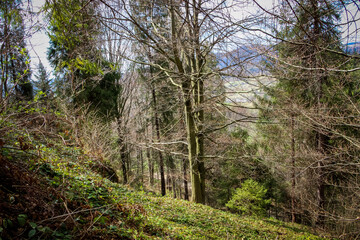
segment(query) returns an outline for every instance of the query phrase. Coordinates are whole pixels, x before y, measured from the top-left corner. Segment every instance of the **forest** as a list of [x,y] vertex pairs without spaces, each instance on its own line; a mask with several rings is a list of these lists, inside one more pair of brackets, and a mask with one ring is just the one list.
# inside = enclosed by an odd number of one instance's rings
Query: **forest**
[[[360,239],[360,97],[360,2],[355,0],[38,0],[0,0],[0,240],[5,239]],[[48,47],[34,54],[34,36],[39,33],[49,38]],[[43,60],[38,54],[47,54]]]

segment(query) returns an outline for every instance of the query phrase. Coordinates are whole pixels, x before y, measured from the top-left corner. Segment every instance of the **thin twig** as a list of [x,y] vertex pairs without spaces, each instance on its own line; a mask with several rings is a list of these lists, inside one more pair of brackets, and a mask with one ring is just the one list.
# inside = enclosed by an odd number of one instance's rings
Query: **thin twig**
[[86,212],[99,209],[107,207],[112,205],[114,204],[108,204],[110,205],[106,205],[99,207],[89,209],[81,210],[70,213],[59,215],[54,217],[39,221],[38,223],[43,223],[43,222],[57,219],[65,217],[68,217],[70,215],[74,215],[79,213]]

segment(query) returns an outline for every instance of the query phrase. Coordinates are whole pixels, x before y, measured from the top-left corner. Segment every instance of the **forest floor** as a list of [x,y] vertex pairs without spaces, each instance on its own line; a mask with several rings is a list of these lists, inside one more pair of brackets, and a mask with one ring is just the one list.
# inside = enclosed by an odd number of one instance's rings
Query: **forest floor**
[[116,183],[116,179],[109,180],[99,166],[99,160],[91,156],[81,145],[77,144],[66,121],[56,113],[46,114],[36,111],[22,111],[12,115],[2,115],[0,119],[0,240],[5,239],[326,239],[312,233],[313,230],[301,225],[282,222],[271,218],[261,219],[241,216],[207,206],[169,197],[160,197],[150,192],[136,191],[126,186]]

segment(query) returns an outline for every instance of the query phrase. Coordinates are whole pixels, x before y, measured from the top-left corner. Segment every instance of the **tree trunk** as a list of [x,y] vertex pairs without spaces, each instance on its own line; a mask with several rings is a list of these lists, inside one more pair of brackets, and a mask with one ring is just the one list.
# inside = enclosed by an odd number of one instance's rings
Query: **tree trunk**
[[[161,195],[164,196],[166,195],[166,185],[165,181],[164,164],[163,156],[161,151],[158,151],[159,157],[159,168],[160,172],[161,190]],[[160,126],[157,109],[157,104],[156,97],[155,86],[152,90],[152,95],[154,107],[155,121],[155,125],[156,131],[157,141],[160,142]]]
[[293,113],[291,116],[291,163],[292,167],[291,174],[291,187],[292,185],[291,192],[291,207],[292,223],[294,223],[296,221],[295,216],[295,188],[296,184],[295,177],[295,133],[294,135],[295,121]]
[[127,174],[127,169],[126,165],[127,161],[126,146],[125,146],[123,134],[121,130],[121,121],[120,116],[118,119],[117,117],[118,139],[119,137],[118,142],[120,148],[120,152],[121,166],[123,178],[123,184],[127,184],[128,182]]
[[171,192],[172,190],[172,180],[170,170],[170,156],[167,156],[166,172],[167,176],[166,180],[166,184],[168,192]]
[[128,148],[126,144],[125,146],[126,152],[125,150],[126,163],[125,161],[127,172],[126,171],[127,175],[127,179],[129,179],[132,174],[131,170],[132,168],[132,162],[130,161],[131,157],[131,149]]
[[201,176],[202,178],[201,170],[202,164],[198,154],[200,149],[202,148],[198,148],[199,140],[196,136],[195,129],[195,121],[194,116],[192,112],[192,107],[190,99],[185,100],[185,113],[187,137],[188,147],[188,155],[190,168],[191,184],[192,188],[191,189],[192,193],[191,197],[191,201],[198,203],[204,203],[205,201],[204,193],[202,185],[202,181]]
[[[199,31],[200,24],[198,18],[201,2],[194,1],[192,6],[187,2],[185,2],[185,11],[189,12],[192,8],[193,14],[192,22],[186,20],[188,28],[188,34],[191,35],[192,42],[191,44],[192,52],[184,59],[179,51],[178,40],[179,38],[177,26],[177,19],[175,15],[175,9],[176,3],[172,2],[170,8],[171,32],[171,38],[174,61],[178,71],[183,77],[181,86],[183,97],[186,131],[187,135],[188,153],[192,191],[191,201],[199,203],[205,203],[205,171],[203,159],[204,153],[202,127],[204,123],[204,119],[203,110],[194,111],[197,108],[201,109],[204,97],[203,86],[203,81],[201,77],[201,69],[203,68],[201,58]],[[186,17],[190,17],[188,13]]]
[[140,150],[140,161],[141,177],[141,186],[144,186],[144,165],[143,152],[144,151]]
[[149,177],[150,185],[153,186],[154,184],[154,168],[152,160],[152,155],[150,151],[152,150],[149,148],[146,149],[146,153],[148,160],[148,165]]
[[168,157],[168,166],[169,172],[168,177],[169,181],[168,186],[169,184],[169,191],[172,190],[173,192],[173,197],[176,198],[176,167],[174,158],[170,155]]
[[204,101],[204,95],[203,82],[200,75],[199,77],[198,75],[197,84],[197,94],[195,95],[196,99],[197,106],[195,107],[199,110],[196,114],[197,125],[196,126],[197,130],[196,134],[197,148],[197,170],[199,174],[200,188],[199,190],[201,195],[201,202],[199,202],[205,204],[205,171],[204,154],[205,156],[204,149],[204,135],[202,131],[203,130],[204,118],[204,111],[202,107],[202,105]]
[[[150,147],[147,147],[146,150],[146,154],[148,161],[148,166],[149,178],[150,186],[153,186],[154,184],[154,170],[153,159],[151,151],[152,151]],[[146,135],[149,140],[149,138],[148,127],[146,127]]]
[[[1,75],[0,92],[0,103],[3,104],[3,88],[5,80],[5,71],[1,71]],[[0,63],[1,69],[4,69],[4,57],[3,55],[7,56],[6,55],[6,53],[4,54],[0,54]],[[0,51],[1,52],[5,51],[4,50],[4,48],[5,44],[2,44]],[[2,110],[0,107],[0,111]]]
[[[7,87],[8,69],[8,63],[9,45],[8,26],[8,9],[6,5],[5,9],[4,18],[4,38],[5,42],[2,44],[1,49],[1,53],[4,51],[6,53],[4,54],[1,54],[1,69],[2,69],[0,92],[0,99],[2,104],[6,105],[5,102],[3,104],[2,99],[3,95],[4,95],[6,100],[7,91]],[[3,55],[4,55],[4,59],[3,56]]]
[[183,162],[183,174],[184,190],[184,198],[185,200],[189,200],[189,192],[188,188],[187,171],[187,161],[184,157]]
[[128,176],[127,169],[127,158],[126,149],[125,145],[122,140],[119,140],[120,149],[121,165],[122,172],[123,178],[123,184],[127,184],[128,182],[128,181],[127,174]]

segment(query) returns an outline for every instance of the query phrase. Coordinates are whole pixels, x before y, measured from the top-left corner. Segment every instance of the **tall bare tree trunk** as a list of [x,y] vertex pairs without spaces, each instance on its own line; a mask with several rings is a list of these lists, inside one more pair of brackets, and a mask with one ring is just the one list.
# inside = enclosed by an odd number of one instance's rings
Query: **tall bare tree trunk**
[[294,114],[291,114],[291,164],[292,168],[291,173],[291,207],[292,223],[294,223],[296,221],[295,216],[295,186],[296,188],[295,173],[295,133],[294,135],[295,127],[295,118]]
[[[0,101],[2,104],[3,94],[6,98],[7,92],[7,88],[8,68],[8,62],[9,47],[8,18],[8,12],[7,5],[5,10],[4,17],[4,40],[6,40],[2,43],[0,55],[1,55],[1,67],[2,71],[1,76],[0,97]],[[5,102],[4,105],[6,105]]]
[[204,111],[202,105],[204,101],[204,96],[203,81],[200,75],[197,80],[197,93],[195,94],[197,105],[197,109],[199,109],[196,115],[197,125],[196,139],[197,143],[197,156],[196,160],[195,171],[197,171],[199,175],[200,187],[199,191],[201,195],[201,199],[200,203],[205,203],[205,171],[204,154],[205,156],[204,147],[204,136],[202,130],[203,130],[204,118]]
[[192,110],[192,105],[190,99],[185,100],[185,114],[187,135],[188,149],[189,162],[190,168],[191,184],[191,188],[192,192],[191,199],[194,202],[201,203],[205,203],[205,197],[203,185],[202,180],[203,175],[201,172],[202,162],[201,164],[202,157],[199,158],[199,150],[203,150],[199,146],[199,140],[196,135],[195,128],[195,119],[194,114]]
[[[182,88],[184,103],[185,121],[187,133],[188,152],[191,181],[191,201],[199,203],[205,203],[205,178],[204,155],[204,137],[202,131],[204,120],[204,113],[202,107],[204,100],[204,90],[201,72],[203,65],[202,55],[200,49],[199,26],[198,17],[201,5],[201,1],[197,2],[194,0],[192,4],[188,2],[185,3],[187,13],[192,9],[193,15],[191,20],[187,20],[189,34],[192,36],[191,56],[188,56],[185,70],[180,59],[176,47],[174,48],[175,62],[179,72],[184,73],[189,72],[190,77],[186,77],[183,81]],[[176,27],[174,8],[171,8],[172,32],[173,43],[175,43],[177,38],[175,29]]]
[[168,192],[171,192],[172,190],[172,180],[170,170],[170,162],[169,164],[170,160],[170,156],[167,156],[166,172],[167,176],[166,180],[166,184]]
[[[163,156],[161,151],[158,151],[159,157],[159,168],[160,172],[161,190],[161,195],[164,196],[166,195],[166,185],[165,181],[164,164]],[[159,143],[161,139],[160,136],[160,126],[157,107],[156,94],[155,87],[153,87],[152,92],[153,103],[154,107],[155,123],[156,132],[157,140]]]
[[141,174],[140,172],[141,176],[141,186],[144,186],[144,165],[143,152],[144,151],[140,150],[140,168]]
[[[151,186],[154,186],[154,166],[153,162],[152,149],[149,147],[147,147],[146,150],[146,155],[148,162],[149,181]],[[150,139],[147,125],[146,127],[146,133],[147,139]]]
[[169,182],[168,183],[169,187],[169,191],[173,191],[173,197],[176,198],[176,171],[175,158],[174,160],[173,156],[169,155],[168,158],[168,165],[167,163],[168,171],[168,178]]
[[187,159],[183,158],[183,174],[184,190],[184,198],[185,200],[189,200],[189,192],[188,188],[187,171]]
[[148,148],[146,150],[147,160],[148,158],[148,163],[149,179],[150,185],[153,186],[154,184],[154,168],[152,158],[151,150],[152,149]]
[[120,118],[117,118],[118,139],[119,137],[118,142],[120,148],[120,152],[121,166],[123,178],[123,184],[127,184],[128,183],[128,179],[127,174],[128,176],[127,167],[127,158],[126,147],[123,134],[121,130],[121,118],[119,117]]

